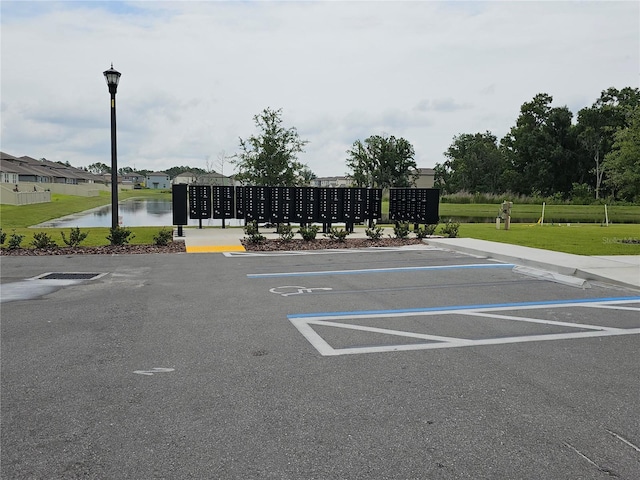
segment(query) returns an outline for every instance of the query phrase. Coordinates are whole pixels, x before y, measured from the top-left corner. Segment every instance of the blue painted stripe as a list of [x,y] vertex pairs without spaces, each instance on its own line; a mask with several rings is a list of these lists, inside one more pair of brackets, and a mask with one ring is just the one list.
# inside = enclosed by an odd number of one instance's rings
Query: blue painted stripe
[[435,307],[406,309],[384,310],[372,310],[337,312],[327,312],[296,314],[286,316],[291,319],[298,318],[341,316],[359,316],[389,314],[414,313],[460,310],[501,308],[506,307],[541,306],[546,305],[559,305],[577,303],[596,303],[618,301],[628,301],[633,302],[640,301],[640,296],[634,297],[620,297],[600,298],[561,300],[510,303],[487,304]]
[[291,277],[316,276],[337,275],[354,275],[365,274],[386,273],[399,272],[418,271],[433,270],[431,271],[442,270],[469,269],[485,269],[506,268],[511,269],[516,265],[512,264],[469,264],[465,265],[453,265],[435,266],[413,267],[382,268],[376,269],[343,270],[329,271],[303,272],[287,272],[275,273],[253,274],[248,274],[247,278],[268,278]]

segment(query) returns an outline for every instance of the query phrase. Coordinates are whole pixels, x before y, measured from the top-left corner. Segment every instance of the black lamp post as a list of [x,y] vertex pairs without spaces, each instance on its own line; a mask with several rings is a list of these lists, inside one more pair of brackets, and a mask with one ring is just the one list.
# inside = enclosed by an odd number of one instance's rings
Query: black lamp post
[[111,64],[111,68],[103,72],[106,80],[111,98],[111,181],[112,211],[112,229],[118,228],[118,184],[117,161],[116,130],[116,104],[115,100],[117,88],[121,73],[113,69],[113,64]]

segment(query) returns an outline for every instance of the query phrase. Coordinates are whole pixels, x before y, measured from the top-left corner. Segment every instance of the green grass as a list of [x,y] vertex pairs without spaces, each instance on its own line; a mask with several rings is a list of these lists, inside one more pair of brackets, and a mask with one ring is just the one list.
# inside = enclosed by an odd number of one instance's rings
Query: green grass
[[[605,223],[605,209],[603,205],[546,205],[545,210],[544,223],[588,222],[595,223]],[[495,219],[499,211],[499,205],[485,204],[457,204],[441,203],[439,207],[440,218],[466,219],[479,219],[477,221],[484,219]],[[624,206],[614,205],[607,207],[609,222],[618,223],[640,223],[640,206]],[[513,204],[511,215],[512,221],[536,222],[542,217],[542,205],[524,204]]]
[[[544,222],[549,224],[562,222],[605,223],[604,205],[546,205]],[[499,210],[500,204],[462,204],[440,203],[438,211],[443,222],[450,218],[462,222],[494,222]],[[640,206],[619,205],[607,206],[609,222],[616,223],[633,223],[640,224]],[[528,204],[513,204],[511,219],[516,222],[536,222],[542,217],[542,205]],[[388,200],[383,200],[382,211],[384,216],[388,216],[389,206]]]
[[460,225],[459,237],[472,238],[519,245],[562,252],[583,255],[640,255],[640,243],[631,244],[622,242],[623,239],[633,239],[640,242],[640,225],[628,224],[619,224],[604,226],[589,224],[553,225],[524,224],[526,223],[512,224],[510,230],[504,230],[504,224],[499,231],[495,228],[495,224],[469,223]]
[[[5,242],[1,247],[6,248],[10,237],[14,232],[19,235],[23,235],[22,248],[32,248],[31,244],[34,234],[43,232],[48,234],[55,243],[61,247],[65,247],[60,231],[64,233],[69,240],[71,228],[45,228],[41,229],[27,228],[3,229],[3,230],[7,235]],[[110,228],[104,227],[95,227],[91,228],[80,228],[80,231],[88,234],[87,238],[82,242],[80,246],[98,246],[109,245],[110,243],[107,239],[110,233]],[[155,244],[153,237],[164,227],[129,227],[135,238],[130,239],[129,244]],[[172,226],[165,227],[171,231]]]
[[[110,204],[111,200],[110,192],[100,192],[100,196],[90,197],[85,197],[57,194],[52,194],[52,201],[48,203],[43,203],[17,206],[13,205],[0,204],[0,227],[7,232],[14,228],[21,228],[34,225],[67,215]],[[118,199],[123,200],[136,197],[155,198],[171,200],[171,193],[166,191],[141,189],[143,190],[128,190],[119,192]]]
[[[640,244],[621,243],[623,239],[640,239],[640,208],[636,206],[613,206],[608,209],[611,224],[607,227],[599,225],[604,221],[604,207],[592,205],[550,205],[545,208],[545,226],[532,223],[511,223],[511,230],[496,230],[495,223],[462,223],[459,232],[460,236],[521,245],[583,255],[640,255]],[[24,236],[22,247],[29,247],[35,233],[46,231],[59,246],[64,246],[60,232],[64,231],[68,238],[71,229],[50,228],[44,229],[28,228],[29,226],[110,203],[110,194],[105,192],[98,197],[77,197],[65,195],[52,195],[52,203],[21,206],[0,205],[0,226],[7,235],[4,247],[13,231]],[[440,204],[440,211],[442,222],[437,231],[438,234],[447,218],[484,218],[495,219],[499,205],[467,204]],[[153,244],[153,238],[163,227],[129,227],[135,236],[129,243],[133,244]],[[109,228],[81,228],[81,232],[90,232],[82,246],[108,245]],[[537,220],[541,213],[541,205],[514,205],[512,218],[516,220],[529,218]],[[134,190],[120,192],[119,199],[138,197],[171,199],[171,193],[152,190]],[[383,212],[388,212],[388,201],[383,203]]]

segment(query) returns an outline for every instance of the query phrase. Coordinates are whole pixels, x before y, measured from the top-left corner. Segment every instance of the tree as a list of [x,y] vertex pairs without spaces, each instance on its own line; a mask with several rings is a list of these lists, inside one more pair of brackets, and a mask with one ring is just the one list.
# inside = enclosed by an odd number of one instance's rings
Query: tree
[[104,163],[96,162],[97,163],[90,164],[87,168],[87,170],[91,173],[96,174],[100,174],[111,173],[111,168],[105,164]]
[[318,177],[316,175],[308,166],[304,166],[300,172],[299,182],[300,186],[308,186],[312,183],[310,182]]
[[254,121],[260,133],[250,136],[247,140],[239,138],[241,151],[237,154],[231,162],[239,171],[234,177],[242,182],[254,185],[273,186],[294,186],[305,165],[297,161],[297,154],[304,152],[303,148],[308,142],[300,139],[295,127],[285,128],[282,124],[282,109],[274,110],[266,108],[259,114],[254,116]]
[[599,99],[590,107],[584,108],[578,112],[578,137],[580,144],[590,158],[595,182],[595,197],[600,198],[600,190],[603,183],[605,171],[602,164],[605,157],[613,148],[614,136],[617,130],[626,126],[629,113],[636,107],[640,106],[640,89],[627,87],[620,90],[610,87],[609,89],[602,91]]
[[448,193],[462,191],[488,193],[502,193],[506,187],[500,183],[505,164],[502,153],[498,147],[497,138],[488,131],[484,133],[468,134],[462,134],[455,137],[452,144],[444,154],[447,159],[443,165],[436,165],[435,171],[437,184]]
[[357,186],[384,188],[395,187],[407,187],[412,185],[418,177],[416,163],[414,159],[415,153],[413,146],[404,138],[386,137],[375,135],[368,138],[363,141],[356,140],[348,152],[347,166],[352,172],[348,175]]
[[521,107],[521,112],[515,125],[501,141],[501,146],[504,150],[507,161],[504,178],[510,179],[506,189],[525,194],[538,193],[545,195],[560,193],[567,194],[579,171],[576,164],[575,145],[575,132],[571,124],[572,114],[566,106],[554,108],[550,105],[553,99],[549,94],[542,93],[536,95],[531,102],[525,102]]
[[606,154],[602,165],[607,174],[606,182],[617,195],[621,199],[634,202],[640,201],[640,107],[636,107],[630,114],[629,126],[619,130],[614,134],[614,141],[611,151]]

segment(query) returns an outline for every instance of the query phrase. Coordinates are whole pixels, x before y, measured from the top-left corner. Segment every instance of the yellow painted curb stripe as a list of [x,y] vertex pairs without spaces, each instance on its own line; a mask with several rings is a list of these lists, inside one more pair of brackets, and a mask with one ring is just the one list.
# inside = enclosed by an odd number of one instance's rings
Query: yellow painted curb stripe
[[245,251],[245,248],[241,245],[225,245],[221,246],[186,246],[187,253],[201,253],[222,252]]

